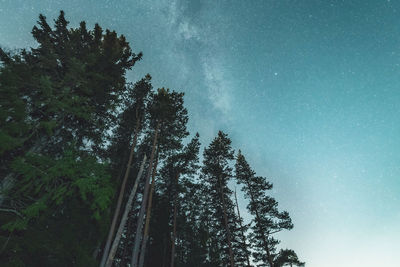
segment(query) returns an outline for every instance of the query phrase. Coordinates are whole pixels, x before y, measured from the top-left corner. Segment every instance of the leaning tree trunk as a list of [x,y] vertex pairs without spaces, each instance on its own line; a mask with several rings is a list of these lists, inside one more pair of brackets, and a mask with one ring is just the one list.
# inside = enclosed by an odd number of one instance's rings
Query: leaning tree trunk
[[150,192],[147,208],[145,225],[143,237],[140,256],[139,261],[139,267],[143,267],[144,265],[145,252],[148,239],[149,231],[149,226],[151,215],[152,202],[152,198],[154,190],[155,180],[156,171],[158,163],[158,156],[157,156],[154,168],[153,167],[152,180]]
[[146,160],[146,156],[145,154],[138,174],[134,185],[129,196],[128,201],[126,205],[124,213],[121,219],[121,221],[117,232],[113,243],[105,266],[107,267],[111,267],[122,235],[122,233],[127,221],[129,212],[132,206],[132,203],[136,193],[139,182],[141,178]]
[[221,176],[218,176],[220,191],[221,198],[223,207],[223,211],[225,226],[227,236],[227,240],[229,249],[230,263],[231,267],[234,267],[234,258],[232,248],[230,232],[228,222],[225,199],[223,193],[222,183],[220,177]]
[[178,190],[178,186],[179,172],[176,177],[176,185],[174,199],[174,203],[173,222],[173,233],[172,237],[171,254],[171,267],[174,267],[175,252],[175,248],[176,230],[177,210],[177,204]]
[[250,266],[250,262],[247,248],[246,239],[244,232],[241,218],[240,213],[237,197],[236,191],[236,187],[234,193],[235,199],[238,215],[239,223],[241,231],[242,238],[243,240],[243,244],[245,251],[246,255],[247,265]]
[[137,141],[139,126],[140,128],[140,122],[137,118],[134,137],[127,166],[124,178],[121,187],[117,203],[112,222],[108,235],[106,243],[101,261],[100,266],[101,267],[105,266],[105,263],[107,259],[109,252],[115,229],[119,215],[126,186],[127,180],[128,179],[131,167],[134,151]]
[[157,143],[159,127],[160,127],[159,121],[156,127],[155,133],[153,141],[152,150],[151,154],[149,167],[147,175],[145,182],[144,192],[138,219],[137,223],[137,227],[135,235],[134,246],[132,254],[131,265],[131,267],[137,267],[140,243],[142,230],[143,226],[144,214],[146,207],[150,184],[151,171],[153,167],[154,156]]

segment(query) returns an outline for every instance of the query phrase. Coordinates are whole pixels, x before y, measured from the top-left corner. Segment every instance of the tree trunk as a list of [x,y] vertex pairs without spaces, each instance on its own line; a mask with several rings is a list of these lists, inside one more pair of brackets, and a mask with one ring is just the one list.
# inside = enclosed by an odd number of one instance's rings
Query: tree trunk
[[139,261],[139,267],[143,267],[144,264],[145,252],[148,239],[149,230],[149,226],[151,215],[152,202],[152,198],[154,190],[155,180],[156,171],[158,163],[158,156],[157,156],[154,168],[153,167],[152,180],[150,192],[147,208],[145,225],[143,238],[142,243],[140,256]]
[[134,247],[132,252],[131,267],[137,267],[139,250],[140,243],[143,224],[144,214],[146,207],[147,200],[148,196],[150,183],[151,171],[153,167],[154,156],[157,143],[158,133],[160,125],[159,121],[156,127],[155,133],[153,141],[152,150],[150,160],[149,167],[147,175],[145,182],[144,192],[138,219],[136,232],[135,236]]
[[229,249],[230,263],[231,267],[234,267],[234,258],[232,248],[230,233],[228,222],[228,220],[226,210],[226,206],[225,199],[223,193],[222,183],[219,176],[218,176],[220,191],[221,198],[223,207],[223,212],[225,225],[227,237],[227,240]]
[[172,237],[171,256],[171,267],[174,267],[175,251],[175,247],[176,231],[176,227],[177,209],[177,204],[178,190],[178,186],[179,172],[176,177],[176,185],[174,199],[174,203],[173,222],[173,233]]
[[246,253],[247,266],[251,266],[250,265],[249,255],[247,254],[248,250],[247,249],[246,238],[243,230],[243,226],[241,220],[240,212],[237,199],[236,188],[235,189],[235,193],[234,191],[236,205],[238,214],[239,222],[240,227],[243,241],[244,248]]
[[113,243],[105,266],[107,267],[111,267],[116,252],[122,235],[123,230],[127,221],[129,212],[132,206],[133,199],[134,199],[139,182],[141,178],[146,160],[146,155],[144,155],[142,163],[138,174],[134,185],[129,196],[128,201],[126,205],[124,213],[121,219],[121,221],[117,232]]
[[166,263],[167,259],[166,261],[167,255],[167,248],[165,235],[164,234],[163,243],[163,256],[162,267],[165,267]]
[[128,179],[132,163],[133,155],[137,140],[138,132],[139,127],[140,123],[139,119],[137,119],[136,124],[134,137],[127,166],[124,178],[121,187],[117,203],[116,210],[115,210],[111,226],[108,235],[106,243],[100,265],[100,267],[104,267],[110,248],[113,236],[119,215],[125,190],[127,179]]

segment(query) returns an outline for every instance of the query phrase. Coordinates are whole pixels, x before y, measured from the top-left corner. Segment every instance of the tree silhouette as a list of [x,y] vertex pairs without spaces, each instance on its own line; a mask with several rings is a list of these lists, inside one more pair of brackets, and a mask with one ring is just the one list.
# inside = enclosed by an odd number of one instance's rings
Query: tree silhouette
[[277,267],[288,266],[292,267],[293,266],[305,266],[305,264],[304,262],[300,262],[297,255],[293,250],[287,249],[281,249],[275,260],[274,266]]
[[236,172],[236,178],[238,183],[243,185],[243,190],[245,193],[245,197],[249,198],[250,201],[247,208],[254,217],[253,221],[251,239],[252,247],[254,251],[253,256],[255,260],[260,262],[265,266],[269,266],[274,267],[274,260],[276,256],[276,247],[279,241],[273,237],[273,235],[285,229],[288,230],[294,228],[289,215],[286,211],[282,212],[279,212],[277,207],[278,203],[275,199],[267,195],[267,191],[272,189],[272,184],[266,181],[264,177],[255,176],[255,172],[250,167],[245,158],[239,149],[235,166]]

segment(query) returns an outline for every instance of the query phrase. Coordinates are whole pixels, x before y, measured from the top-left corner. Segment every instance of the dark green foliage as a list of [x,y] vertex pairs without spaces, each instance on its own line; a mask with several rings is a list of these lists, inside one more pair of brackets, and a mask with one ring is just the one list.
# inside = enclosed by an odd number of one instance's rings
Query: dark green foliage
[[117,117],[117,126],[114,130],[111,139],[111,144],[108,149],[107,152],[111,162],[111,168],[115,179],[119,179],[125,170],[130,150],[130,147],[135,136],[139,136],[143,128],[147,126],[146,114],[147,112],[147,106],[149,101],[149,95],[152,88],[151,81],[151,76],[148,74],[142,79],[134,84],[127,84],[125,90],[122,95],[122,100],[120,104],[120,108],[122,111]]
[[[182,139],[188,135],[186,128],[186,124],[188,120],[187,111],[183,104],[183,93],[171,92],[167,89],[162,88],[157,90],[157,93],[152,94],[149,106],[149,124],[148,135],[153,137],[150,161],[152,161],[155,149],[158,149],[153,172],[156,173],[157,163],[159,160],[172,154],[182,147]],[[138,218],[138,226],[135,238],[135,244],[139,243],[139,236],[143,219],[143,212],[147,204],[146,221],[144,231],[144,237],[142,243],[142,248],[139,263],[139,267],[144,261],[143,256],[145,252],[148,236],[151,213],[151,206],[153,194],[155,186],[155,177],[152,178],[150,192],[147,185],[150,181],[150,173],[149,171],[145,184],[141,209]],[[134,246],[132,257],[132,266],[136,266],[137,256],[139,251],[137,245]],[[152,163],[150,162],[149,169],[152,169]],[[147,200],[148,191],[150,193]]]
[[290,266],[290,267],[295,266],[305,266],[305,264],[304,262],[300,262],[297,255],[293,250],[287,249],[281,249],[279,253],[276,258],[274,265],[275,267]]
[[250,200],[247,207],[251,215],[253,216],[250,239],[254,251],[253,256],[256,262],[260,262],[258,266],[273,266],[273,262],[277,254],[276,250],[279,242],[273,235],[283,230],[289,230],[293,228],[290,216],[286,211],[280,212],[278,209],[278,202],[273,198],[267,194],[267,191],[272,189],[272,184],[270,183],[263,177],[256,176],[254,171],[250,167],[245,158],[239,150],[235,166],[237,182],[243,185],[243,190],[245,193],[245,197]]
[[207,202],[205,202],[205,211],[207,215],[207,229],[208,233],[207,242],[208,255],[209,263],[213,266],[226,266],[230,265],[230,244],[234,257],[234,264],[244,265],[245,257],[246,252],[240,244],[240,228],[237,216],[234,211],[235,207],[231,199],[233,191],[228,187],[228,183],[233,177],[230,162],[233,158],[233,151],[231,147],[231,141],[226,134],[220,131],[218,135],[204,151],[203,156],[204,157],[202,170],[201,179],[205,184],[207,192]]
[[149,124],[150,122],[149,128],[150,132],[155,130],[159,124],[158,148],[162,157],[166,157],[170,153],[181,148],[182,146],[181,141],[189,134],[186,129],[186,125],[188,121],[187,109],[183,106],[184,102],[183,97],[185,93],[180,93],[163,88],[159,88],[157,92],[152,94],[152,98],[149,107],[149,117],[150,115]]
[[[139,253],[146,255],[145,266],[189,266],[209,267],[224,266],[248,266],[247,259],[250,253],[257,266],[304,266],[293,250],[278,250],[279,241],[273,234],[293,227],[289,214],[278,210],[276,200],[266,193],[273,187],[265,178],[256,175],[239,151],[236,163],[236,178],[249,201],[248,209],[253,218],[248,225],[237,216],[232,198],[232,161],[234,157],[231,141],[222,131],[203,152],[203,166],[198,165],[200,144],[198,134],[186,145],[188,113],[184,105],[184,94],[163,88],[153,91],[149,74],[134,84],[126,82],[125,75],[143,55],[133,53],[124,36],[109,30],[103,30],[97,23],[92,30],[88,30],[84,21],[76,28],[68,28],[68,23],[62,10],[53,27],[47,23],[45,16],[40,15],[32,34],[38,45],[30,50],[3,51],[0,47],[0,161],[0,198],[0,266],[97,266],[110,224],[110,220],[116,205],[116,194],[132,145],[138,143],[132,150],[131,174],[136,174],[140,160],[145,154],[153,161],[147,164],[147,182],[140,181],[138,192],[116,257],[115,266],[125,266],[130,262],[134,238],[142,234],[137,232],[139,210],[145,210],[147,201],[140,203],[146,187],[150,188],[151,166],[158,164],[159,170],[155,167],[153,206],[148,212],[150,222],[148,247]],[[127,189],[134,183],[134,175],[127,175]],[[121,199],[126,199],[126,194],[121,193]],[[122,210],[126,201],[120,201]]]
[[[74,265],[87,266],[94,262],[92,256],[108,221],[105,216],[111,204],[115,189],[115,183],[111,181],[110,171],[104,151],[107,147],[108,137],[107,132],[115,126],[117,112],[126,91],[125,72],[129,69],[141,58],[141,54],[134,54],[123,36],[107,30],[104,33],[98,24],[92,31],[88,31],[83,21],[77,29],[68,29],[68,23],[61,10],[53,28],[49,26],[44,16],[40,14],[38,24],[31,32],[38,44],[37,48],[10,53],[0,49],[0,91],[1,95],[0,112],[0,148],[1,162],[0,173],[3,178],[0,185],[0,223],[2,227],[1,237],[9,238],[3,249],[15,252],[2,255],[1,261],[6,264],[12,264],[32,262],[33,266],[70,266]],[[53,232],[47,230],[54,236],[42,233],[53,226]],[[81,238],[86,240],[81,244],[77,241]]]
[[47,209],[54,209],[54,215],[72,198],[79,196],[80,201],[92,211],[92,215],[96,220],[100,219],[100,213],[106,209],[109,205],[114,192],[110,182],[110,177],[106,171],[107,166],[103,164],[98,163],[94,157],[72,150],[65,150],[63,157],[56,159],[36,154],[28,154],[15,160],[12,165],[12,169],[19,178],[8,194],[10,203],[17,203],[23,201],[23,205],[18,208],[23,217],[4,225],[2,229],[15,230],[25,230],[28,224],[31,220],[36,219]]
[[[20,103],[13,112],[8,112],[7,106],[1,106],[4,111],[10,113],[4,119],[8,122],[23,122],[28,125],[25,138],[24,148],[29,147],[36,151],[45,151],[46,153],[59,154],[74,141],[80,146],[86,146],[94,150],[100,149],[105,141],[104,137],[105,131],[111,127],[114,117],[112,112],[120,101],[120,97],[125,87],[125,72],[133,66],[136,61],[140,59],[141,54],[135,55],[131,50],[125,38],[107,30],[104,33],[98,24],[92,32],[87,30],[83,21],[78,29],[67,29],[68,24],[62,11],[55,23],[54,31],[48,24],[45,17],[40,15],[38,25],[33,28],[32,33],[39,46],[29,51],[24,50],[13,58],[2,52],[4,65],[1,71],[1,88],[3,95],[11,93],[11,97],[18,98]],[[12,130],[9,135],[17,139]],[[14,105],[10,98],[8,105]]]
[[176,247],[175,260],[176,266],[197,266],[191,264],[197,258],[197,264],[201,263],[196,247],[198,243],[198,224],[195,207],[191,207],[199,193],[197,186],[194,182],[194,177],[199,167],[197,164],[200,145],[199,140],[199,135],[197,134],[181,151],[173,153],[165,161],[164,165],[161,169],[158,179],[158,184],[154,206],[154,219],[152,220],[151,245],[152,245],[149,254],[154,256],[148,257],[150,266],[158,266],[162,261],[166,264],[170,264],[171,256],[171,240],[173,235],[174,213],[174,207],[177,213],[176,230],[177,235],[175,239]]

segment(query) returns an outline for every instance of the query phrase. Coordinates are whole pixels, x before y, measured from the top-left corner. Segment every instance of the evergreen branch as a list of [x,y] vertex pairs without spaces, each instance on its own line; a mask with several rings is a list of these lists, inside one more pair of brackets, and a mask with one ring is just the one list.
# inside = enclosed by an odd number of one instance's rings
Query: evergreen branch
[[6,212],[10,212],[15,214],[19,216],[19,217],[23,219],[24,218],[22,214],[17,211],[13,209],[10,209],[0,208],[0,211]]

